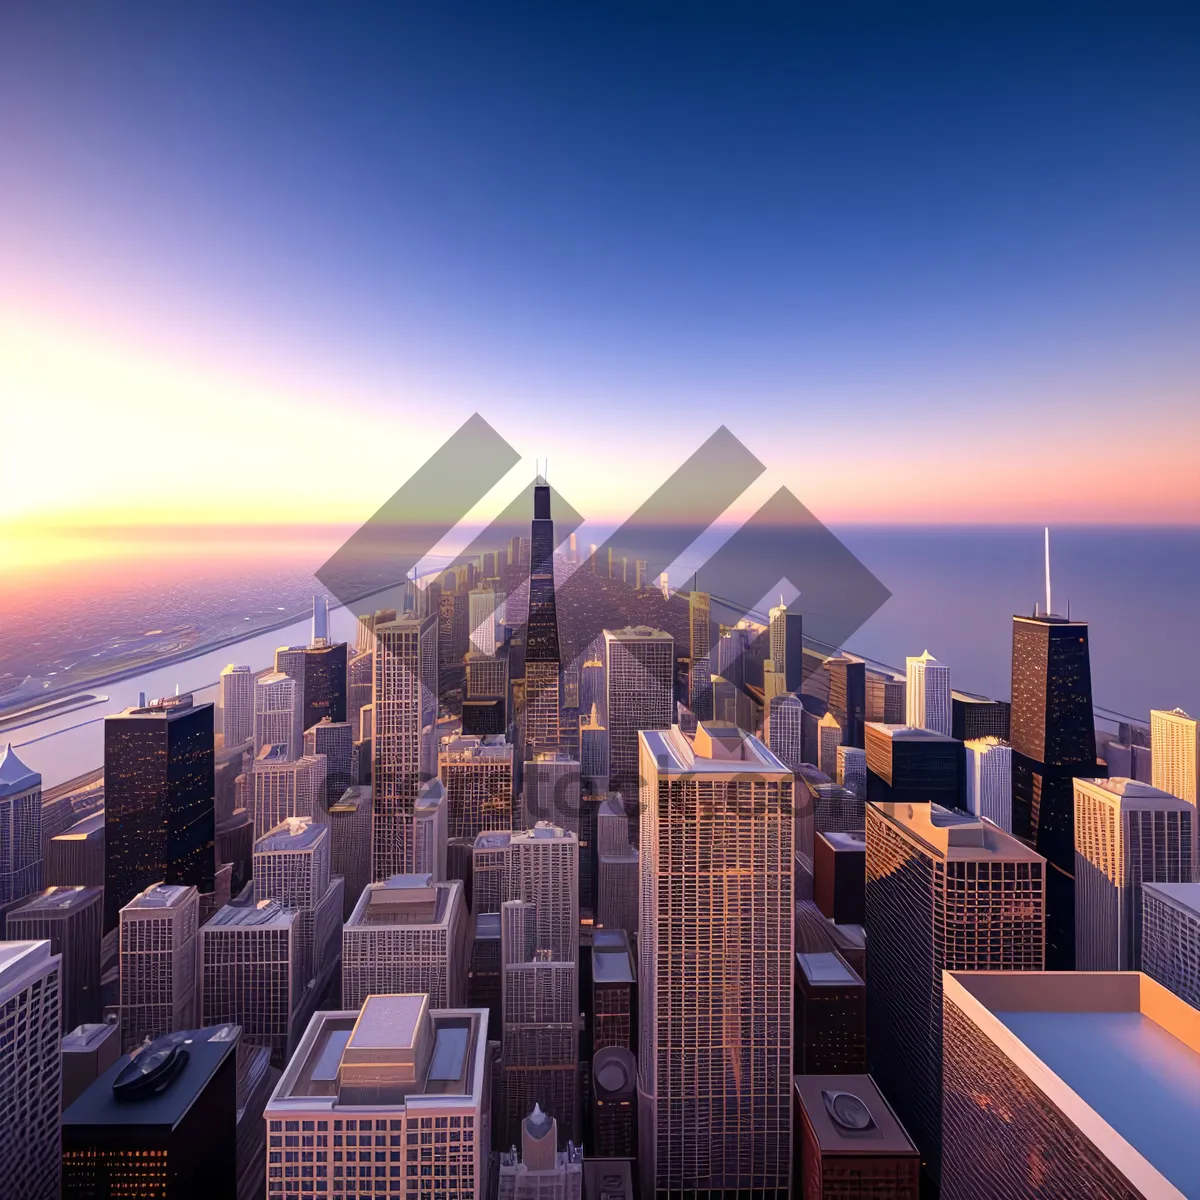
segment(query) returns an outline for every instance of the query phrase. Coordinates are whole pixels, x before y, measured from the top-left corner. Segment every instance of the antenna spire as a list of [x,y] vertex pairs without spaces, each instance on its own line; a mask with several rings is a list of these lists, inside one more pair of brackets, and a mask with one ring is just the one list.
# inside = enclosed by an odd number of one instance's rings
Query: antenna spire
[[1045,528],[1045,572],[1046,594],[1046,612],[1047,616],[1052,615],[1051,574],[1050,561],[1050,531],[1047,525]]

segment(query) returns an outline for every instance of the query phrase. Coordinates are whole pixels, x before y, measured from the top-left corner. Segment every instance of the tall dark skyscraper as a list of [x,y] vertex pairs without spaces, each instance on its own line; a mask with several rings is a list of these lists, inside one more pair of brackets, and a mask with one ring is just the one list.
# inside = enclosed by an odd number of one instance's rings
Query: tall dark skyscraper
[[303,698],[305,731],[326,717],[333,722],[346,721],[347,681],[347,644],[343,642],[329,645],[311,646],[306,649]]
[[842,731],[842,745],[864,749],[864,729],[866,709],[866,665],[864,661],[851,659],[841,653],[828,659],[824,665],[830,676],[829,710],[837,721]]
[[531,533],[529,603],[525,653],[525,739],[527,755],[540,750],[556,747],[560,740],[560,711],[559,694],[560,654],[553,564],[554,536],[549,485],[539,482],[534,487],[534,516]]
[[1065,970],[1074,968],[1075,848],[1073,778],[1107,777],[1107,765],[1097,760],[1087,623],[1049,615],[1032,617],[1014,616],[1010,732],[1013,755],[1013,831],[1036,848],[1047,860],[1047,970]]
[[193,705],[191,694],[161,699],[145,707],[135,707],[105,719],[105,840],[104,931],[116,929],[120,909],[147,887],[158,882],[196,886],[200,892],[213,892],[215,859],[214,753],[214,713],[212,704]]

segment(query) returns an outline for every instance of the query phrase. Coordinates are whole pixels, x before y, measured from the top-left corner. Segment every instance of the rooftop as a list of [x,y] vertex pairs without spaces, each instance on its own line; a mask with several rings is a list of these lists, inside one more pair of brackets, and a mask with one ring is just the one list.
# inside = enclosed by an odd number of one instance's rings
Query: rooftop
[[635,1057],[627,1048],[611,1044],[597,1052],[593,1060],[593,1078],[598,1092],[612,1097],[631,1096],[636,1090],[637,1067]]
[[618,630],[605,629],[603,633],[606,640],[631,641],[660,640],[673,641],[673,636],[667,632],[647,626],[628,626]]
[[364,802],[370,804],[372,797],[372,788],[368,785],[356,785],[347,788],[336,803],[330,805],[329,812],[350,812],[357,811]]
[[818,831],[815,836],[821,838],[826,842],[836,851],[865,852],[865,834],[856,832],[840,832],[836,831],[824,832]]
[[425,1097],[462,1097],[464,1103],[481,1103],[485,1069],[487,1009],[430,1010],[427,994],[369,995],[360,1011],[320,1011],[315,1013],[268,1106],[268,1112],[369,1105],[377,1109],[420,1105]]
[[190,894],[196,894],[196,888],[189,886],[158,883],[150,886],[130,900],[122,911],[135,910],[163,909],[177,907],[187,902]]
[[228,904],[219,909],[200,929],[232,927],[270,927],[285,928],[291,925],[297,920],[298,914],[296,910],[284,908],[276,899],[266,899],[253,904]]
[[119,1024],[114,1023],[86,1023],[78,1026],[63,1037],[61,1047],[63,1052],[91,1052],[109,1036],[119,1036]]
[[874,1154],[917,1156],[918,1152],[870,1075],[801,1075],[793,1079],[796,1094],[821,1150],[859,1155]]
[[1147,783],[1126,777],[1118,777],[1102,779],[1078,779],[1074,781],[1076,789],[1102,800],[1123,806],[1127,803],[1133,807],[1144,807],[1148,805],[1165,810],[1192,810],[1193,805]]
[[597,983],[633,983],[636,979],[635,965],[627,933],[620,929],[611,930],[598,927],[593,931],[593,948],[592,952],[593,980]]
[[639,741],[656,760],[659,773],[678,774],[779,774],[791,777],[792,773],[759,739],[733,725],[717,722],[700,722],[694,739],[689,739],[676,724],[668,730],[639,732]]
[[[147,1052],[140,1050],[130,1055],[123,1054],[85,1090],[62,1115],[63,1126],[86,1126],[149,1125],[173,1127],[184,1117],[202,1091],[225,1061],[236,1050],[238,1026],[225,1025],[170,1035],[187,1053],[181,1070],[158,1091],[149,1091],[136,1099],[114,1093],[114,1084],[132,1060]],[[159,1039],[146,1050],[157,1050],[165,1039]]]
[[876,731],[894,741],[925,742],[955,742],[954,738],[932,730],[900,724],[890,724],[875,722],[867,722],[864,728],[868,731]]
[[326,836],[327,831],[326,826],[315,824],[308,817],[288,817],[256,841],[254,845],[254,853],[273,852],[300,852],[308,850],[317,844],[320,839]]
[[811,985],[832,986],[862,985],[862,980],[837,953],[830,952],[819,953],[797,953],[797,966]]
[[1143,894],[1149,894],[1176,908],[1189,912],[1195,917],[1200,918],[1200,882],[1184,883],[1142,883]]
[[440,779],[434,778],[427,781],[421,785],[414,803],[414,810],[425,811],[433,811],[446,800],[446,790]]
[[474,842],[473,850],[501,849],[509,845],[513,836],[510,831],[489,831],[478,834]]
[[511,758],[513,748],[502,735],[465,735],[461,736],[443,738],[439,752],[450,761],[468,761],[476,759],[486,759],[507,760]]
[[49,964],[51,957],[49,940],[0,941],[0,987],[10,982],[9,975],[14,979],[27,969],[36,970]]
[[463,886],[459,880],[436,881],[432,874],[397,874],[384,881],[368,885],[363,891],[345,925],[347,929],[365,927],[428,925],[448,925],[456,904],[461,902]]
[[42,784],[41,775],[28,767],[22,762],[9,742],[0,754],[0,797],[15,794]]
[[1145,975],[1135,972],[957,972],[944,974],[945,995],[1027,1075],[1044,1096],[1098,1148],[1142,1195],[1174,1195],[1167,1182],[1186,1196],[1200,1195],[1200,1156],[1194,1153],[1195,1130],[1200,1126],[1200,1013]]
[[1043,858],[1022,842],[991,823],[970,815],[929,803],[908,804],[888,802],[868,804],[868,809],[876,811],[941,857],[953,860],[978,860],[989,858],[1015,862],[1044,862]]
[[85,908],[90,904],[101,900],[103,895],[103,887],[71,886],[54,886],[47,889],[9,912],[9,918],[51,913],[63,913]]

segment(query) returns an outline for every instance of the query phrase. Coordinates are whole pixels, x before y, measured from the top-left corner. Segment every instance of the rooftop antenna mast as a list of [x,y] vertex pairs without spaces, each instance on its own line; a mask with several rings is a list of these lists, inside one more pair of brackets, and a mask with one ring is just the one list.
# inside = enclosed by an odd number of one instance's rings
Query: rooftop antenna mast
[[1048,527],[1045,527],[1045,572],[1046,594],[1046,616],[1052,615],[1051,583],[1050,556],[1050,532]]

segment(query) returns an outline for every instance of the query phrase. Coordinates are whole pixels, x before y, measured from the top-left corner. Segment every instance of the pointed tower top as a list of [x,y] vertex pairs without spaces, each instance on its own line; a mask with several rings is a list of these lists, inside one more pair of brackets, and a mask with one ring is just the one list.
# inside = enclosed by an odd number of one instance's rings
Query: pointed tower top
[[40,774],[32,770],[19,759],[10,741],[0,755],[0,796],[7,795],[26,790],[42,783]]

